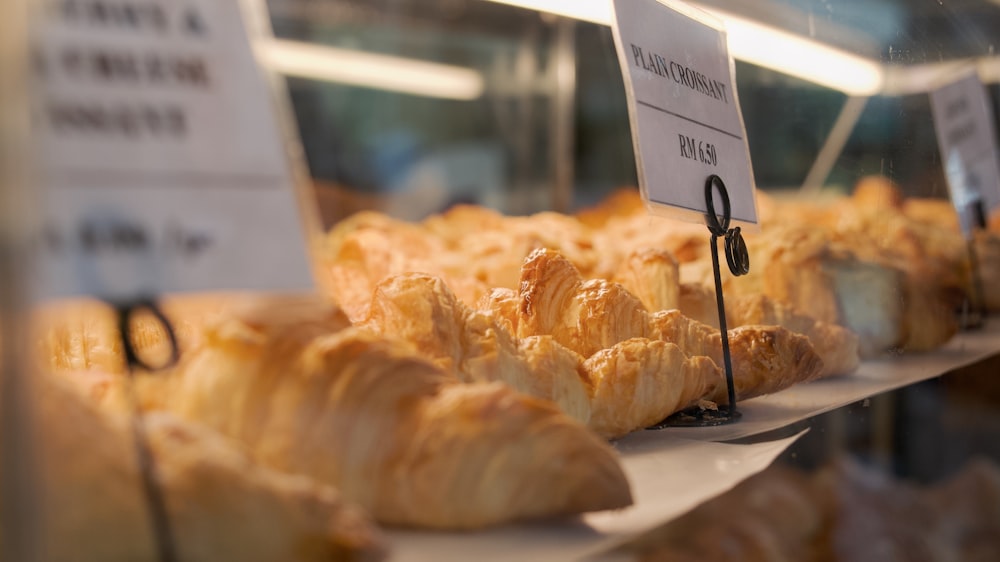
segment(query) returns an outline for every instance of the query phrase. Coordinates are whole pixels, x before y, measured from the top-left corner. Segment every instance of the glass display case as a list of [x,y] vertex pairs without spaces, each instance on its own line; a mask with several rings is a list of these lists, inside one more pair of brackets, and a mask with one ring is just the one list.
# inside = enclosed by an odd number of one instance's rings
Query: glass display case
[[[0,320],[4,382],[0,388],[1,558],[32,560],[72,555],[52,537],[82,537],[90,524],[128,521],[129,538],[112,548],[80,543],[86,559],[195,560],[292,553],[303,561],[347,558],[416,560],[599,559],[904,559],[1000,559],[1000,332],[1000,213],[986,207],[974,233],[961,233],[935,126],[930,94],[965,72],[981,79],[992,114],[985,126],[995,138],[1000,112],[1000,4],[992,0],[913,3],[902,0],[704,0],[692,3],[725,26],[762,220],[761,233],[748,233],[751,276],[721,275],[742,419],[721,426],[645,428],[726,403],[722,337],[705,226],[650,217],[640,196],[626,90],[613,39],[610,1],[376,0],[245,0],[265,14],[272,34],[252,37],[252,50],[263,75],[280,78],[278,107],[286,102],[309,178],[303,211],[308,220],[317,208],[323,229],[309,240],[318,296],[206,294],[160,296],[163,316],[123,319],[96,301],[33,302],[25,267],[37,243],[22,199],[39,180],[18,167],[29,123],[8,110],[3,119]],[[167,344],[180,353],[178,366],[161,374],[128,374],[126,348],[159,357]],[[79,9],[135,19],[141,2],[78,0]],[[3,44],[3,77],[29,61],[23,39]],[[169,521],[173,552],[152,549],[165,530],[145,519]],[[27,91],[7,85],[9,108]],[[161,466],[162,475],[142,482],[148,464]],[[89,444],[82,430],[98,435],[106,445]],[[61,496],[79,503],[63,515]],[[34,439],[43,467],[31,466]]]

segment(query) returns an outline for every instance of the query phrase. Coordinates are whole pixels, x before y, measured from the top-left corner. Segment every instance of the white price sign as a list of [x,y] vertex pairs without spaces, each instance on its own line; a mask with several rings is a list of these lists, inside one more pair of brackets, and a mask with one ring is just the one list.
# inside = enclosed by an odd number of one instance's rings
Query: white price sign
[[726,35],[720,24],[704,13],[681,3],[664,0],[614,0],[613,32],[625,83],[640,186],[651,207],[655,211],[686,220],[703,222],[706,211],[705,186],[708,176],[717,175],[725,182],[731,202],[733,222],[756,226],[757,218],[753,178],[742,118],[734,86],[733,64],[728,54]]
[[981,212],[986,215],[1000,204],[1000,173],[998,169],[996,136],[993,116],[985,90],[975,71],[971,72],[931,93],[931,105],[940,152],[952,201],[958,213],[963,233],[969,237],[983,217],[978,216]]
[[114,301],[169,292],[224,289],[296,291],[313,287],[290,164],[268,87],[255,62],[238,0],[48,0],[35,4],[32,22],[34,126],[42,227],[38,239],[39,297],[91,294]]

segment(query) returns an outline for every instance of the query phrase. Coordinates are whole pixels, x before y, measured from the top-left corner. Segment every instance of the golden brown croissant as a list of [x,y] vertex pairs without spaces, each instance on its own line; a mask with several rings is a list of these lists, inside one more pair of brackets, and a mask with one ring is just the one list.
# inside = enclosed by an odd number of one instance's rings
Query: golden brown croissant
[[[280,561],[376,560],[382,558],[382,545],[377,530],[361,510],[344,503],[333,489],[303,477],[283,474],[256,465],[228,441],[201,425],[183,422],[165,413],[146,414],[145,425],[179,558],[188,561],[234,560],[267,562]],[[96,411],[76,390],[51,375],[34,376],[36,394],[34,418],[41,438],[36,441],[39,465],[35,479],[42,493],[39,508],[46,537],[42,559],[50,561],[132,561],[156,559],[150,521],[140,484],[132,433],[125,418]]]
[[517,333],[519,298],[516,290],[501,288],[495,288],[481,298],[476,308],[512,335]]
[[666,310],[679,308],[680,296],[680,285],[679,269],[676,259],[666,251],[652,250],[634,252],[628,256],[614,276],[613,281],[619,283],[639,299],[648,311]]
[[[749,325],[777,325],[808,337],[823,362],[823,376],[853,372],[859,366],[858,337],[849,330],[839,325],[818,321],[764,295],[732,291],[725,299],[728,328]],[[700,283],[678,283],[677,265],[668,254],[661,252],[644,252],[632,255],[622,267],[621,277],[625,282],[625,286],[637,294],[650,312],[679,308],[685,316],[719,329],[717,297],[714,290]],[[741,278],[733,284],[742,283]]]
[[[769,325],[780,326],[794,333],[806,335],[824,365],[820,377],[853,373],[860,364],[858,336],[848,329],[838,325],[819,321],[767,296],[759,295],[733,295],[725,299],[727,326],[731,328],[750,325],[764,326]],[[682,288],[681,313],[690,318],[717,328],[719,323],[715,293],[704,286],[684,284]]]
[[581,210],[576,215],[577,220],[592,228],[601,228],[614,218],[628,217],[646,213],[646,207],[637,189],[633,187],[619,187],[595,206]]
[[[657,422],[705,395],[721,380],[721,373],[708,358],[688,358],[674,345],[637,338],[599,351],[587,361],[549,335],[529,336],[516,340],[482,313],[466,309],[439,279],[416,274],[389,277],[378,286],[366,328],[387,335],[392,334],[411,342],[418,352],[440,364],[448,366],[464,381],[502,381],[523,392],[556,402],[564,412],[584,423],[604,437],[615,438]],[[495,290],[493,304],[500,306],[510,298]]]
[[245,444],[262,463],[283,470],[305,474],[342,489],[345,496],[370,510],[382,523],[430,528],[475,528],[520,519],[619,508],[631,503],[628,485],[610,446],[546,402],[517,393],[502,383],[464,384],[387,340],[357,328],[343,329],[343,316],[314,307],[289,321],[262,313],[253,318],[235,317],[208,330],[203,346],[189,355],[179,368],[169,407],[186,417],[200,420]]
[[579,272],[570,261],[553,251],[542,249],[532,253],[523,264],[521,276],[517,329],[517,336],[551,335],[560,343],[586,357],[628,339],[647,336],[647,314],[641,302],[620,285],[600,279],[583,280]]
[[[742,400],[779,391],[798,382],[803,382],[817,378],[822,373],[822,362],[807,338],[777,326],[743,326],[728,331],[732,361],[734,385],[737,399]],[[650,318],[650,337],[675,343],[690,356],[708,356],[719,365],[724,364],[721,337],[719,330],[692,320],[682,315],[679,310],[655,312]],[[710,399],[717,402],[728,402],[724,385]]]
[[475,264],[462,256],[445,240],[423,226],[394,219],[376,212],[361,212],[338,224],[327,236],[325,249],[319,268],[327,289],[352,320],[359,321],[366,315],[374,286],[386,276],[409,272],[422,272],[445,278],[462,299],[471,304],[475,303],[488,288],[473,268]]
[[772,236],[760,247],[760,254],[751,257],[752,262],[762,264],[763,293],[821,321],[846,326],[858,335],[861,357],[872,357],[903,342],[905,328],[903,300],[904,273],[899,269],[859,259],[845,248],[831,243],[825,234],[810,228],[789,227]]
[[799,313],[790,307],[763,295],[755,295],[735,298],[726,302],[727,321],[730,326],[735,327],[747,325],[777,325],[795,333],[804,335],[808,338],[822,362],[822,371],[819,376],[841,375],[854,372],[860,364],[858,336],[847,328],[834,324],[819,321],[809,316]]
[[621,342],[610,348],[598,352],[585,361],[584,367],[594,387],[594,396],[590,427],[603,436],[616,437],[654,424],[674,413],[695,404],[699,399],[716,394],[720,387],[724,388],[722,372],[708,357],[688,357],[676,344],[642,338],[636,338]]
[[[526,260],[521,284],[518,334],[522,336],[550,334],[559,342],[587,356],[631,338],[644,337],[676,343],[688,356],[708,356],[718,365],[722,364],[721,336],[718,329],[687,319],[679,311],[659,312],[649,316],[639,301],[617,284],[599,280],[580,282],[580,275],[570,263],[553,252],[539,249]],[[745,326],[730,331],[729,336],[738,398],[744,399],[777,391],[794,383],[814,379],[821,373],[822,363],[808,339],[776,326]]]
[[[77,372],[91,370],[104,373],[124,373],[125,362],[116,312],[110,305],[96,300],[79,299],[41,305],[32,312],[32,331],[36,334],[36,363],[41,369],[52,372]],[[205,294],[196,296],[171,297],[163,299],[159,305],[172,326],[180,352],[192,348],[200,341],[203,326],[229,309],[250,301],[253,297],[230,294]],[[131,343],[142,359],[150,365],[164,364],[170,356],[169,340],[166,333],[158,320],[146,311],[140,310],[130,320]]]
[[502,381],[525,393],[556,402],[565,413],[585,424],[590,420],[590,383],[582,369],[582,358],[549,338],[526,338],[516,341],[507,330],[492,322],[487,315],[464,306],[441,279],[421,274],[405,274],[387,278],[377,286],[368,318],[362,326],[370,331],[405,341],[418,353],[466,382]]

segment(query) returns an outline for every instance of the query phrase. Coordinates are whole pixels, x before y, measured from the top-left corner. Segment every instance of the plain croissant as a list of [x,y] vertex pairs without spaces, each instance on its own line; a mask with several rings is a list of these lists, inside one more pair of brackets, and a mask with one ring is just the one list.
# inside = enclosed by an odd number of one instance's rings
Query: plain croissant
[[631,503],[629,487],[612,448],[549,403],[519,393],[500,383],[464,384],[397,344],[358,328],[345,328],[347,320],[340,312],[315,305],[294,312],[268,310],[238,315],[207,330],[203,346],[189,354],[178,370],[168,403],[171,409],[190,419],[200,420],[245,444],[259,461],[281,470],[305,474],[340,488],[345,496],[371,511],[377,520],[386,524],[443,529],[470,529],[509,521],[624,507]]
[[[780,391],[796,383],[816,379],[822,372],[822,362],[807,338],[777,326],[742,326],[728,331],[736,399],[743,400]],[[722,365],[723,359],[723,347],[719,330],[685,317],[679,310],[655,312],[650,319],[651,338],[675,342],[690,355],[704,355]],[[721,387],[708,399],[722,403],[728,402],[727,388]]]
[[[599,279],[584,281],[571,263],[552,251],[538,250],[526,260],[522,273],[516,329],[519,336],[550,334],[561,343],[586,355],[638,336],[674,343],[689,356],[707,356],[721,366],[723,358],[720,330],[685,317],[678,311],[662,311],[649,315],[640,301],[618,284]],[[807,338],[777,326],[744,326],[728,331],[733,362],[733,374],[738,398],[744,399],[781,390],[792,384],[816,378],[822,371],[822,361]],[[725,401],[725,388],[716,391],[712,399]]]
[[[178,558],[189,562],[224,560],[269,562],[280,561],[381,560],[384,550],[376,527],[361,510],[344,502],[334,490],[304,477],[287,475],[259,466],[221,436],[203,426],[182,421],[164,412],[145,415],[146,431],[166,505]],[[76,375],[40,375],[33,377],[36,398],[33,414],[41,438],[34,442],[40,468],[34,473],[40,499],[37,506],[45,536],[42,559],[53,562],[130,562],[156,559],[149,516],[140,485],[132,432],[125,417],[100,411],[65,379]]]
[[[443,366],[465,381],[502,381],[526,393],[555,402],[563,411],[582,422],[604,437],[615,438],[657,422],[712,392],[721,381],[721,373],[708,358],[688,358],[676,345],[639,338],[601,349],[587,360],[548,334],[516,338],[509,335],[509,321],[494,322],[488,315],[464,306],[441,279],[421,274],[406,274],[387,278],[376,287],[369,317],[364,325],[368,329],[409,342],[417,352]],[[488,302],[510,301],[502,290],[494,290]]]

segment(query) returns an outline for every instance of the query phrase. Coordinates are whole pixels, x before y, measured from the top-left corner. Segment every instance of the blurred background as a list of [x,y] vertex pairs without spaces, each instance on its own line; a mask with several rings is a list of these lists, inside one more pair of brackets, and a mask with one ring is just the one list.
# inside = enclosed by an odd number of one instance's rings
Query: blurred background
[[[569,211],[596,202],[614,188],[637,183],[622,79],[607,18],[607,2],[549,2],[582,20],[486,0],[268,0],[277,42],[265,52],[273,67],[289,76],[290,94],[326,224],[362,208],[377,208],[400,218],[418,219],[459,202],[475,202],[516,215],[550,209]],[[889,0],[768,0],[751,2],[709,0],[695,4],[716,13],[727,25],[756,183],[764,190],[828,189],[846,192],[863,175],[883,174],[899,182],[910,195],[947,196],[926,92],[959,68],[977,68],[995,106],[1000,98],[1000,63],[995,55],[1000,5],[992,0],[927,1]]]

